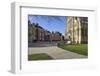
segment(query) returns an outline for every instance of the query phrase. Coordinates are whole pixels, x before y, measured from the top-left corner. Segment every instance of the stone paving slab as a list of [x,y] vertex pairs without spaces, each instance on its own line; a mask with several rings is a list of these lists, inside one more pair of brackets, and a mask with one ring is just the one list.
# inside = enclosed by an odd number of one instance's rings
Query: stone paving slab
[[73,52],[67,51],[56,46],[52,46],[48,47],[37,47],[31,48],[33,47],[28,48],[28,54],[32,54],[45,53],[49,55],[54,59],[70,59],[83,58],[87,58],[87,56],[81,55]]

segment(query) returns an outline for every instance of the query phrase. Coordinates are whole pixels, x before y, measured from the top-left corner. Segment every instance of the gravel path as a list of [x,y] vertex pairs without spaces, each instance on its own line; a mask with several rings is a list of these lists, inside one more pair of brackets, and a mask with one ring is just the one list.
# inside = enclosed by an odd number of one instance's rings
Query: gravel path
[[52,46],[48,47],[37,47],[31,48],[33,47],[28,48],[28,54],[32,54],[45,53],[52,57],[54,59],[70,59],[83,58],[87,58],[87,56],[82,55],[68,51],[67,51],[56,46]]

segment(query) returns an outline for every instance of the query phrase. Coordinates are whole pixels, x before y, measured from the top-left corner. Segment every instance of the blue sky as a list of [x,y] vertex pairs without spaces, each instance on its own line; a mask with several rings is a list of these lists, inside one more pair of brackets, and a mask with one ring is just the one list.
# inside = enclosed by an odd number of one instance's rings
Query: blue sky
[[32,24],[33,23],[38,23],[39,25],[40,26],[47,30],[51,32],[53,31],[56,32],[57,31],[63,34],[64,35],[65,34],[66,22],[66,16],[51,16],[37,15],[28,15],[28,20],[30,20]]

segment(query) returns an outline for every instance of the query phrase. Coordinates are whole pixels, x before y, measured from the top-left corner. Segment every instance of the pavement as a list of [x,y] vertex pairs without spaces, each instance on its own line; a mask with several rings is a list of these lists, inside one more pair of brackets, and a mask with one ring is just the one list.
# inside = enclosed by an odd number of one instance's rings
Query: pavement
[[51,42],[49,41],[45,41],[47,42],[42,42],[30,43],[29,42],[28,47],[46,47],[53,46],[57,46],[57,43],[59,43],[59,41],[55,41]]
[[56,46],[49,46],[47,47],[30,47],[28,48],[28,52],[29,56],[31,54],[38,54],[43,53],[47,54],[53,58],[54,59],[74,59],[83,58],[87,58],[87,56],[81,55],[73,52],[67,51]]

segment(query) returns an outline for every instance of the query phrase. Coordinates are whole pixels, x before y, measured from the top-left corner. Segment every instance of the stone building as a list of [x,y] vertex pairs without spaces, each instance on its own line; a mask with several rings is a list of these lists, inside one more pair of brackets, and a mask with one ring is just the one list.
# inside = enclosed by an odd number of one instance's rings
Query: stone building
[[66,26],[65,38],[66,40],[71,42],[72,43],[77,43],[75,44],[80,43],[78,44],[83,43],[88,43],[88,18],[86,17],[74,17],[68,16],[67,19],[67,26],[66,24],[67,28]]
[[54,41],[61,41],[62,39],[62,34],[58,32],[52,32],[51,40],[52,39]]
[[41,41],[58,41],[62,40],[62,34],[58,32],[51,32],[45,29],[40,26],[38,25],[40,24],[34,24],[36,23],[31,24],[30,20],[28,23],[28,42],[32,42],[30,43],[34,42]]

